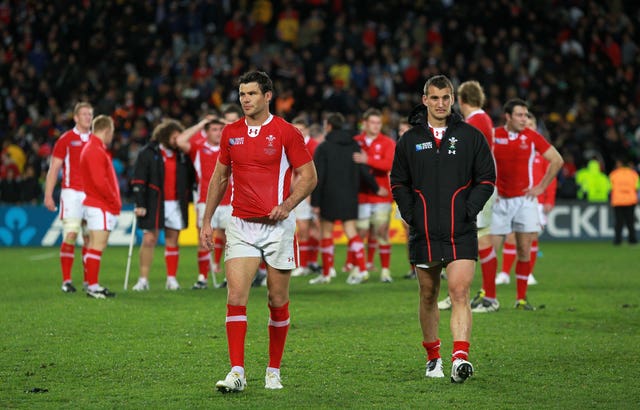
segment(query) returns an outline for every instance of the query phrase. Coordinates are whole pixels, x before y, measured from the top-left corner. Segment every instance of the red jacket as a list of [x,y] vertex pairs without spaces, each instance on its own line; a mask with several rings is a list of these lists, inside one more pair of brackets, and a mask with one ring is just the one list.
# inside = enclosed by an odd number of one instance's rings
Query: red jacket
[[367,186],[363,184],[360,192],[358,198],[359,203],[390,203],[394,200],[391,191],[389,175],[392,167],[395,151],[395,141],[384,134],[380,134],[373,139],[369,145],[367,145],[364,132],[354,138],[359,145],[361,150],[367,154],[367,165],[369,166],[378,186],[386,188],[389,193],[387,196],[379,196]]
[[122,207],[118,182],[112,163],[111,156],[107,151],[105,145],[101,139],[92,134],[89,140],[82,150],[80,157],[80,171],[83,176],[84,190],[86,196],[82,205],[99,208],[114,215],[119,215]]

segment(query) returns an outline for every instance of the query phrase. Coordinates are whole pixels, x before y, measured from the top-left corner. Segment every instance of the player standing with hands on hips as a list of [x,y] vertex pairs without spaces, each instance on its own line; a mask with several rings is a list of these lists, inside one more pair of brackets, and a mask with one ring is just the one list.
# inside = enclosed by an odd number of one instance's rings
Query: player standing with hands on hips
[[438,75],[428,79],[424,86],[421,105],[415,108],[409,117],[412,128],[398,141],[390,177],[392,191],[403,219],[410,227],[409,243],[410,261],[415,264],[420,292],[419,318],[423,334],[423,344],[428,356],[426,377],[444,378],[438,333],[439,313],[437,302],[441,281],[440,272],[446,266],[452,309],[450,325],[453,339],[451,380],[460,384],[473,374],[473,366],[468,360],[472,318],[469,303],[469,293],[478,256],[476,217],[493,192],[496,178],[494,162],[486,139],[478,129],[464,122],[461,116],[451,111],[454,100],[453,84],[446,76]]
[[[231,369],[224,380],[216,382],[216,388],[222,392],[238,392],[245,389],[244,349],[247,326],[246,308],[254,275],[262,258],[267,263],[267,288],[269,311],[269,362],[265,377],[265,389],[281,389],[280,366],[289,326],[289,286],[291,270],[296,267],[295,220],[294,208],[312,192],[317,182],[316,170],[301,133],[292,125],[281,118],[270,113],[269,104],[273,97],[273,84],[266,72],[254,71],[243,74],[239,80],[239,98],[245,117],[223,129],[220,153],[209,187],[200,239],[203,245],[212,248],[212,230],[209,222],[222,198],[233,172],[232,217],[227,228],[227,239],[225,259],[225,271],[228,289],[226,327]],[[291,187],[291,177],[294,170],[297,175],[297,182]]]

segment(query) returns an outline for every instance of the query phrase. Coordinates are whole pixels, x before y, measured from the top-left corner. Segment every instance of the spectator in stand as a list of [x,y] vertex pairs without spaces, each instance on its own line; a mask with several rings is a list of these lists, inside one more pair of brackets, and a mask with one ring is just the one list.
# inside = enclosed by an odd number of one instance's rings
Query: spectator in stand
[[368,186],[361,185],[361,190],[358,196],[358,231],[361,238],[367,237],[367,270],[373,269],[373,263],[376,247],[379,251],[381,264],[380,281],[387,283],[393,282],[390,270],[391,246],[389,239],[389,228],[393,198],[390,191],[389,175],[393,161],[395,146],[394,140],[381,132],[382,126],[382,114],[379,109],[369,108],[363,115],[363,132],[354,138],[360,147],[360,151],[353,154],[354,163],[367,165],[374,176],[378,186],[384,188],[385,195],[381,196]]
[[177,120],[164,120],[154,129],[150,142],[141,149],[136,160],[132,181],[135,203],[134,213],[138,219],[138,227],[144,231],[139,255],[140,265],[140,277],[132,289],[136,291],[145,291],[150,289],[149,276],[155,247],[157,243],[160,229],[164,229],[165,239],[166,289],[174,291],[180,288],[177,278],[179,255],[178,239],[180,231],[188,226],[188,205],[194,180],[193,168],[186,154],[177,149],[176,140],[184,128]]
[[20,192],[21,202],[34,205],[40,202],[42,198],[43,192],[41,184],[35,172],[35,169],[33,165],[26,165],[25,172],[20,182]]
[[89,239],[88,235],[83,228],[83,215],[82,202],[86,196],[83,190],[82,172],[80,170],[80,157],[83,147],[89,140],[91,135],[90,130],[93,118],[93,106],[87,102],[79,102],[74,106],[73,115],[75,126],[60,137],[54,145],[50,166],[46,177],[44,197],[44,206],[51,211],[56,211],[57,209],[53,196],[53,192],[61,169],[62,171],[62,187],[60,195],[60,216],[63,226],[63,238],[60,250],[60,260],[63,280],[62,291],[66,293],[74,293],[76,289],[72,282],[71,272],[74,260],[74,250],[78,234],[82,229],[84,240],[82,250],[83,261],[86,253]]
[[635,212],[638,201],[638,191],[640,184],[638,174],[635,170],[619,158],[616,162],[616,168],[610,173],[611,187],[611,205],[614,211],[614,238],[613,245],[620,245],[622,242],[622,230],[626,225],[628,236],[628,240],[629,244],[636,244],[637,240],[635,226]]
[[322,273],[308,282],[312,284],[328,284],[335,275],[334,262],[334,241],[333,234],[335,221],[342,221],[344,231],[348,241],[348,252],[353,255],[354,266],[347,279],[347,284],[360,284],[368,278],[366,267],[363,242],[357,231],[356,223],[358,214],[358,195],[362,180],[374,192],[386,195],[385,187],[379,187],[374,177],[367,166],[353,161],[353,154],[361,150],[350,132],[344,129],[344,117],[338,113],[332,113],[327,116],[324,127],[326,132],[325,141],[319,145],[315,152],[314,159],[318,174],[318,183],[311,196],[311,204],[320,219],[322,263]]
[[110,232],[114,229],[122,206],[118,183],[110,154],[106,149],[113,139],[114,129],[114,122],[109,116],[99,115],[92,122],[92,134],[83,149],[80,158],[80,170],[83,176],[83,183],[85,195],[83,202],[83,212],[89,234],[89,241],[84,259],[87,283],[87,296],[97,299],[103,299],[116,296],[109,289],[101,286],[98,282],[102,255],[107,245]]
[[[549,213],[555,205],[556,192],[557,188],[557,178],[554,178],[544,192],[538,196],[538,212],[540,223],[540,231],[533,241],[531,247],[530,261],[531,265],[531,272],[528,278],[528,285],[535,285],[538,283],[533,274],[539,250],[538,239],[547,223]],[[513,233],[506,235],[502,251],[503,255],[502,262],[502,271],[496,276],[495,285],[510,284],[510,271],[516,256],[516,249],[515,234]],[[533,162],[533,176],[534,184],[540,183],[550,163],[538,153],[536,153]],[[531,112],[528,116],[527,127],[537,131],[537,122],[535,117]]]

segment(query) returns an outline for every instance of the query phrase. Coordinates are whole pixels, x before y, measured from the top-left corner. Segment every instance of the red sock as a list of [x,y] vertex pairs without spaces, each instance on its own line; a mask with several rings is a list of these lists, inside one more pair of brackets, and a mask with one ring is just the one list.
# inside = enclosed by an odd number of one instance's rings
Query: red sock
[[470,343],[466,341],[453,341],[453,346],[452,361],[459,359],[468,360],[469,354],[469,349]]
[[167,274],[167,276],[171,276],[175,277],[177,273],[179,253],[179,247],[173,247],[165,246],[165,259]]
[[441,357],[440,352],[440,345],[441,347],[440,339],[437,339],[433,342],[422,342],[423,347],[426,349],[428,358],[426,359],[429,361],[435,359],[437,359]]
[[308,240],[306,241],[299,241],[298,246],[299,244],[299,261],[298,266],[302,267],[306,267],[308,265],[309,253],[309,242]]
[[527,288],[528,284],[528,277],[531,271],[529,261],[523,262],[517,260],[515,273],[517,281],[517,300],[526,299]]
[[266,273],[267,267],[266,262],[263,260],[262,259],[259,265],[259,271],[265,273]]
[[323,238],[321,242],[322,268],[324,276],[329,276],[331,268],[334,266],[334,246],[332,238]]
[[88,282],[87,277],[86,266],[84,265],[85,257],[86,254],[88,250],[88,248],[85,243],[85,245],[82,246],[82,252],[83,270],[83,282]]
[[63,242],[60,248],[60,259],[63,281],[64,282],[71,281],[71,272],[74,260],[74,245]]
[[247,323],[246,306],[235,306],[227,304],[226,328],[228,345],[229,356],[232,367],[237,366],[244,367],[244,358],[245,338],[247,330]]
[[269,306],[270,316],[268,327],[269,337],[269,367],[279,369],[283,354],[290,321],[290,317],[288,308],[289,304],[288,301],[283,307],[275,307]]
[[486,295],[486,297],[494,299],[496,298],[496,286],[495,281],[497,266],[497,261],[495,252],[493,247],[489,247],[481,250],[479,250],[479,257],[481,265],[482,275],[482,285]]
[[86,281],[89,286],[96,284],[98,284],[98,279],[102,252],[97,250],[92,249],[88,249],[85,254],[84,260],[84,264],[86,273]]
[[201,274],[206,278],[208,278],[208,274],[210,269],[210,252],[207,250],[198,250],[197,256],[198,258],[198,268],[199,274]]
[[380,244],[379,247],[379,251],[381,266],[381,268],[390,268],[391,246],[391,244]]
[[309,250],[308,263],[316,263],[318,259],[318,255],[320,246],[320,242],[317,238],[313,237],[312,236],[309,240]]
[[364,245],[359,235],[356,235],[349,240],[348,245],[349,250],[353,253],[355,260],[355,265],[359,267],[360,272],[367,270],[365,259],[364,250]]
[[368,238],[367,249],[367,253],[366,260],[367,266],[372,266],[374,261],[376,251],[378,247],[378,243],[375,237],[369,236]]
[[537,240],[536,240],[532,242],[530,256],[530,273],[533,273],[534,270],[538,252],[539,249]]
[[225,246],[225,242],[226,242],[224,239],[219,237],[215,237],[214,240],[214,263],[218,266],[220,266],[223,251]]
[[346,269],[350,269],[355,265],[356,261],[355,255],[354,254],[350,247],[348,247],[347,250],[347,254],[345,262],[345,267],[343,271]]
[[509,274],[511,270],[516,257],[516,244],[504,243],[502,251],[503,256],[502,261],[502,272]]

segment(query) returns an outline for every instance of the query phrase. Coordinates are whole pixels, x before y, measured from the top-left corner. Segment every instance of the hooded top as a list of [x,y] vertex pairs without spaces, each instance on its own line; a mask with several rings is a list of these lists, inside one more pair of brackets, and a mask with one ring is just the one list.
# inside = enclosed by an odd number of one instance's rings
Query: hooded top
[[360,152],[360,147],[354,139],[352,134],[343,130],[333,130],[326,135],[325,141],[316,148],[314,155],[314,163],[316,167],[318,178],[318,183],[311,196],[311,205],[320,208],[320,214],[323,219],[330,221],[341,220],[341,221],[357,219],[358,215],[358,197],[361,181],[376,192],[378,190],[378,186],[367,165],[354,163],[352,156],[354,152]]
[[404,134],[397,144],[391,175],[392,192],[402,217],[410,226],[409,248],[411,262],[416,264],[434,261],[448,262],[459,259],[477,259],[477,239],[476,216],[494,191],[496,175],[494,161],[488,144],[482,133],[474,127],[464,122],[460,114],[452,113],[447,120],[447,129],[438,148],[434,136],[427,125],[427,109],[423,104],[413,109],[409,117],[412,128]]

